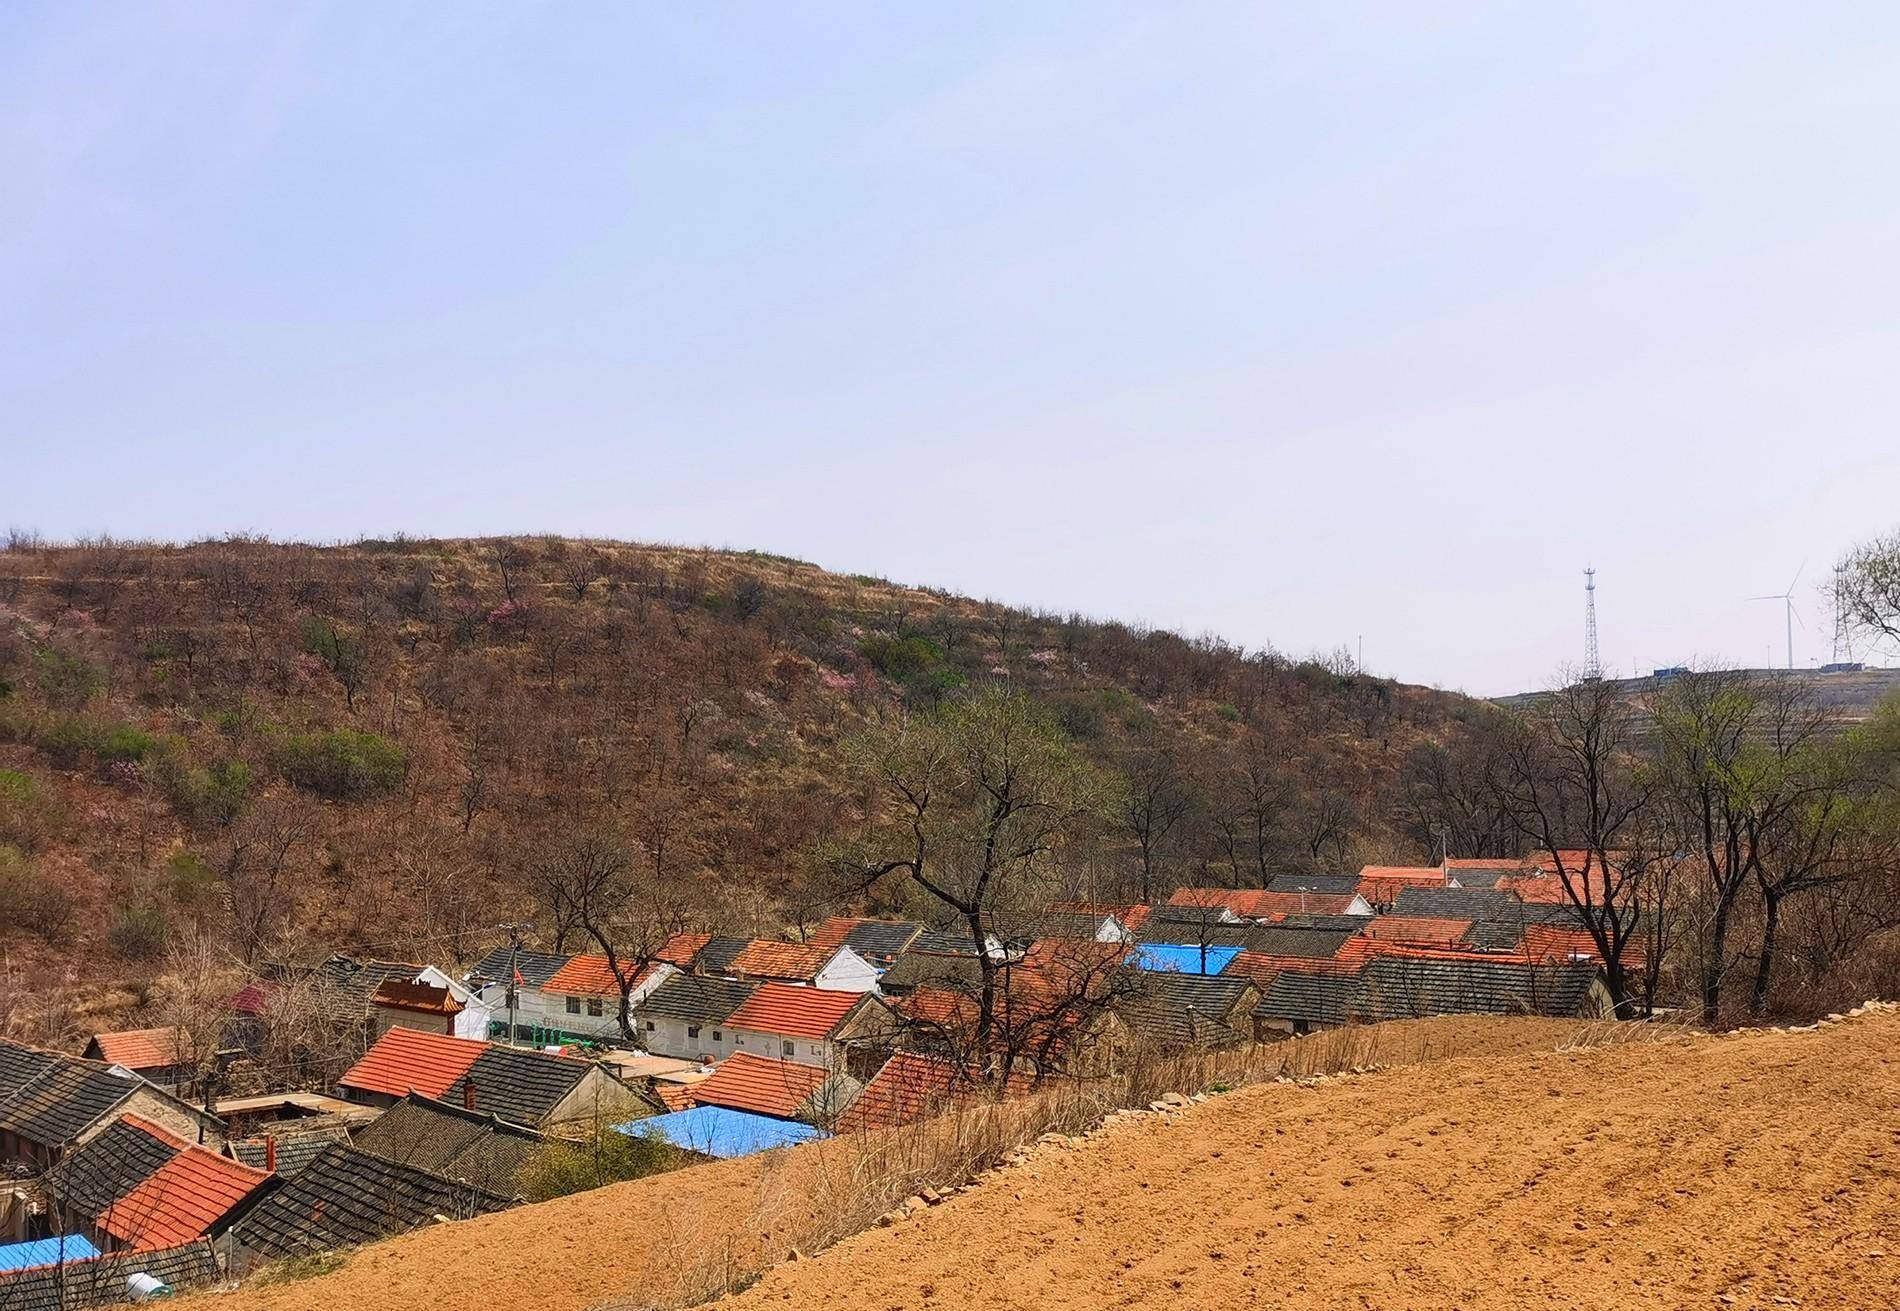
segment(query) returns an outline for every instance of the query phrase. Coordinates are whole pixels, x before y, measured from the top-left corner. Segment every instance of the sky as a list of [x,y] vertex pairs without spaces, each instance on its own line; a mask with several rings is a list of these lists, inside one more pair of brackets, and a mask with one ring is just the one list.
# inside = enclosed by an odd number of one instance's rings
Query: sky
[[770,550],[843,570],[1303,653],[1348,647],[1375,673],[1489,695],[1545,686],[1583,655],[1583,568],[1594,564],[1605,669],[1786,659],[1780,605],[1743,599],[1796,586],[1795,663],[1828,659],[1833,629],[1820,588],[1844,548],[1900,526],[1900,169],[1893,168],[1900,6],[1853,4],[590,4],[10,3],[0,7],[0,522],[46,533],[188,540],[240,531],[298,540],[548,532]]

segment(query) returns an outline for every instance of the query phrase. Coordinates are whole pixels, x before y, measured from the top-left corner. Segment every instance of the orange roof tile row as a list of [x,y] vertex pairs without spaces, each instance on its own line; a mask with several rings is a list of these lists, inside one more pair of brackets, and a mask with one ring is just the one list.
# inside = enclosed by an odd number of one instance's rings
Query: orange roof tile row
[[1098,915],[1113,915],[1129,932],[1137,931],[1150,917],[1154,908],[1146,903],[1112,903],[1077,900],[1054,902],[1050,908],[1053,912]]
[[1394,915],[1382,915],[1368,922],[1361,932],[1372,939],[1444,945],[1463,941],[1471,926],[1471,920],[1449,918]]
[[1243,951],[1234,958],[1222,973],[1226,975],[1244,975],[1251,978],[1263,988],[1270,983],[1273,976],[1282,971],[1301,973],[1356,973],[1357,963],[1344,963],[1333,957],[1286,956],[1254,951]]
[[766,982],[761,984],[727,1020],[729,1027],[794,1038],[821,1040],[830,1036],[867,994],[830,990],[777,982]]
[[338,1080],[343,1087],[401,1097],[412,1090],[436,1097],[444,1095],[474,1064],[489,1044],[480,1040],[459,1038],[396,1026],[384,1033],[362,1058]]
[[845,944],[846,939],[852,930],[866,921],[860,918],[837,916],[828,918],[810,935],[807,941],[808,945],[826,947],[834,951]]
[[136,1249],[154,1249],[175,1246],[203,1236],[213,1225],[271,1176],[268,1171],[252,1168],[193,1144],[183,1150],[108,1209],[98,1222],[103,1230]]
[[955,1099],[975,1093],[979,1081],[970,1071],[950,1061],[910,1051],[894,1052],[838,1121],[840,1132],[896,1127],[946,1110]]
[[[607,957],[603,955],[581,954],[571,958],[549,978],[541,991],[569,995],[616,997],[620,994],[619,979]],[[650,962],[633,971],[633,962],[622,960],[619,965],[623,972],[631,972],[630,988],[637,988],[648,980],[658,967],[658,962]]]
[[1361,879],[1393,880],[1422,885],[1444,884],[1445,880],[1444,870],[1438,867],[1389,866],[1385,865],[1366,865],[1358,872]]
[[815,979],[840,948],[813,943],[803,944],[757,939],[750,942],[732,961],[729,971],[736,976],[806,982]]
[[[1538,963],[1560,962],[1571,959],[1584,959],[1600,962],[1603,957],[1592,934],[1586,929],[1544,924],[1526,924],[1523,935],[1523,954],[1532,961]],[[1646,953],[1641,942],[1624,943],[1622,954],[1623,963],[1630,968],[1639,968],[1646,962]]]
[[370,997],[373,1005],[414,1012],[447,1016],[458,1014],[464,1009],[449,990],[424,983],[385,979]]
[[93,1042],[99,1047],[101,1060],[135,1071],[167,1067],[179,1063],[178,1031],[169,1026],[102,1033],[95,1035]]
[[694,1104],[725,1106],[731,1109],[791,1119],[824,1085],[830,1073],[822,1067],[769,1058],[737,1051],[716,1065],[712,1076],[691,1086],[691,1094]]
[[682,932],[671,935],[654,954],[655,961],[667,963],[681,969],[688,969],[692,962],[711,940],[712,935],[708,933]]

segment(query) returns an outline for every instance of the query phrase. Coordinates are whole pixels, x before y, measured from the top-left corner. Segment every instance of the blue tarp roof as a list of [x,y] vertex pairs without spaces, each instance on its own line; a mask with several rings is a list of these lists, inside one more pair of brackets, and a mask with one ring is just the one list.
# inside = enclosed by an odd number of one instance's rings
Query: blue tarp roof
[[614,1126],[622,1134],[660,1137],[680,1148],[719,1158],[738,1157],[827,1137],[823,1131],[806,1124],[715,1106],[702,1106]]
[[1137,948],[1137,964],[1141,969],[1190,974],[1220,974],[1240,952],[1240,948],[1231,946],[1209,946],[1165,944],[1143,944]]
[[62,1260],[61,1245],[64,1245],[64,1261],[70,1262],[88,1259],[99,1255],[98,1249],[81,1234],[68,1234],[67,1235],[0,1246],[0,1273],[58,1264]]

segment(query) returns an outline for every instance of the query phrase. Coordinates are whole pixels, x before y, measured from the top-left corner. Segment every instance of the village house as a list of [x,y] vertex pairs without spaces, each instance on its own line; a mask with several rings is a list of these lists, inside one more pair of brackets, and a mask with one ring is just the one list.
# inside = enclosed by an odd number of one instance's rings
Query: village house
[[748,981],[677,973],[647,995],[635,1015],[640,1043],[648,1053],[694,1061],[720,1060],[738,1048],[738,1035],[729,1022],[732,1016],[762,985]]
[[754,939],[733,956],[722,973],[736,979],[805,985],[822,990],[856,993],[876,991],[879,969],[848,946],[829,946]]
[[272,1172],[246,1165],[183,1138],[140,1114],[126,1113],[68,1155],[42,1181],[62,1228],[82,1232],[101,1252],[161,1248],[222,1234],[271,1181]]
[[372,1039],[398,1026],[455,1036],[457,1027],[456,1021],[464,1008],[449,989],[422,982],[384,979],[369,996],[370,1035]]
[[845,1072],[804,1063],[739,1052],[719,1064],[709,1078],[693,1086],[691,1096],[695,1106],[714,1106],[828,1128],[843,1115],[864,1086]]
[[513,1123],[491,1113],[472,1111],[454,1103],[411,1092],[367,1127],[356,1132],[349,1141],[359,1149],[405,1165],[417,1167],[500,1196],[521,1196],[520,1172],[545,1148],[545,1135],[530,1126]]
[[832,1069],[846,1069],[854,1059],[862,1063],[866,1049],[890,1043],[897,1026],[890,1010],[880,998],[870,993],[831,991],[813,987],[770,982],[760,984],[732,1013],[726,1025],[733,1032],[734,1055],[747,1053]]
[[640,1099],[601,1064],[531,1050],[398,1028],[387,1031],[339,1081],[339,1095],[358,1104],[387,1108],[415,1092],[546,1132],[566,1124],[590,1120],[604,1112],[622,1114]]
[[223,1146],[225,1128],[218,1119],[141,1076],[112,1065],[0,1040],[0,1163],[15,1162],[32,1169],[43,1169],[105,1130],[121,1115],[134,1113],[187,1141],[204,1145],[215,1151]]
[[844,917],[833,917],[824,921],[807,939],[813,945],[829,947],[848,947],[880,970],[888,966],[896,956],[910,946],[927,928],[919,921],[899,921]]
[[91,1038],[82,1054],[86,1058],[132,1071],[157,1084],[169,1088],[190,1080],[195,1073],[195,1062],[191,1052],[180,1052],[181,1042],[189,1047],[191,1037],[174,1027],[155,1027],[97,1033]]

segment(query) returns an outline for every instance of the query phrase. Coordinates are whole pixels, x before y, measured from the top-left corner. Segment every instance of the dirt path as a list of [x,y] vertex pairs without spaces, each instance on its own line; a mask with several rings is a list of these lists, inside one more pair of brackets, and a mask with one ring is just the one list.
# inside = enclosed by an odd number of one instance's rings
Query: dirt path
[[1027,1164],[988,1175],[975,1189],[903,1223],[848,1239],[816,1259],[777,1266],[730,1308],[1034,1308],[1038,1311],[1115,1307],[1484,1308],[1799,1307],[1864,1310],[1900,1306],[1900,1015],[1885,1012],[1801,1033],[1690,1039],[1489,1061],[1467,1058],[1310,1086],[1266,1085],[1224,1095],[1184,1112],[1119,1122],[1077,1148],[1041,1147]]

